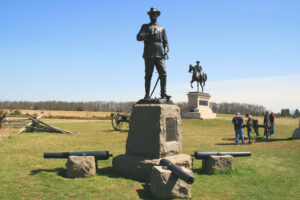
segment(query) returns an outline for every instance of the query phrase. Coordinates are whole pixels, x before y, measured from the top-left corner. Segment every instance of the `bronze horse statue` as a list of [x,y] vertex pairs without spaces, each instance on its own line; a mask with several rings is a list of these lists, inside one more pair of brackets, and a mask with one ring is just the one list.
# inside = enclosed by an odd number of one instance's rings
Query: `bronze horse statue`
[[192,85],[194,81],[197,81],[197,92],[199,92],[199,83],[201,87],[203,93],[203,89],[205,85],[206,79],[207,81],[207,77],[206,73],[197,71],[195,66],[189,65],[189,73],[193,72],[192,79],[190,82],[192,89],[193,87],[193,85]]

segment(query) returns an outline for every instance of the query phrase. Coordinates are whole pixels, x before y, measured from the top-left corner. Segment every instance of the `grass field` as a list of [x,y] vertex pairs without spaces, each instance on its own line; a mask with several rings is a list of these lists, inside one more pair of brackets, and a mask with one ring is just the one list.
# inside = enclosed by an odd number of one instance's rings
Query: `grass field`
[[[78,133],[74,135],[70,135],[47,133],[27,133],[16,135],[8,133],[8,137],[3,137],[0,141],[0,199],[136,199],[154,199],[150,191],[150,186],[144,183],[131,180],[120,177],[112,171],[111,159],[98,162],[100,170],[97,176],[83,179],[71,179],[65,178],[65,166],[66,160],[52,160],[43,159],[43,152],[71,151],[109,150],[114,156],[125,153],[125,146],[127,134],[113,131],[110,122],[106,120],[96,121],[45,119],[52,125]],[[252,151],[252,157],[240,158],[235,158],[234,162],[235,170],[211,175],[204,174],[200,169],[202,164],[200,160],[194,161],[194,171],[195,181],[192,187],[192,199],[300,199],[300,140],[291,140],[290,138],[295,128],[298,128],[298,120],[290,119],[278,119],[275,128],[276,134],[267,143],[263,138],[259,138],[251,145],[233,145],[233,128],[230,121],[232,116],[222,115],[220,119],[208,120],[183,120],[183,153],[192,154],[195,150]]]

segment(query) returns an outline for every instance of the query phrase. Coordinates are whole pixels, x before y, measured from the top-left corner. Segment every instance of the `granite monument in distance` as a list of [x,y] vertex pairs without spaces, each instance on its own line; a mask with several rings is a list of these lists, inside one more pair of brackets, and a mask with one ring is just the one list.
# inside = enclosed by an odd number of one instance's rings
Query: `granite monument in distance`
[[[192,76],[192,80],[190,82],[192,89],[193,87],[193,82],[196,81],[197,83],[197,92],[190,92],[187,94],[188,98],[188,103],[187,108],[185,112],[181,113],[182,118],[204,119],[212,119],[216,118],[216,113],[213,113],[212,109],[210,107],[210,94],[206,93],[203,92],[206,80],[207,80],[207,75],[203,72],[202,71],[202,66],[201,66],[199,61],[197,61],[195,66],[191,65],[189,67],[189,72],[193,74]],[[202,92],[199,92],[199,85],[201,86]]]
[[292,136],[292,139],[300,139],[300,118],[299,121],[299,128],[295,129]]
[[[161,159],[164,158],[169,160],[173,163],[185,167],[190,170],[192,169],[192,159],[190,155],[182,154],[182,134],[180,108],[171,101],[171,96],[167,95],[166,90],[166,71],[165,60],[169,51],[165,28],[157,24],[157,19],[161,12],[152,7],[148,13],[151,23],[142,25],[141,29],[137,35],[137,41],[144,41],[144,53],[143,57],[145,61],[145,97],[133,105],[131,113],[131,121],[128,135],[126,143],[126,152],[113,158],[113,167],[115,172],[125,177],[146,182],[151,182],[151,173],[154,166],[158,166]],[[155,88],[160,79],[161,93],[160,98],[151,98],[153,92],[150,93],[151,78],[155,66],[159,74],[159,78],[154,87]]]

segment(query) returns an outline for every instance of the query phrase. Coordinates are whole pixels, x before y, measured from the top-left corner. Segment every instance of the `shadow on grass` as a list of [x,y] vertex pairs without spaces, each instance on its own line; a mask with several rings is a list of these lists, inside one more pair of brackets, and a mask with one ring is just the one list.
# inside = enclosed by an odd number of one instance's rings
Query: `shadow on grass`
[[150,184],[146,183],[142,185],[143,187],[143,189],[138,189],[136,190],[140,199],[150,200],[155,199],[159,199],[155,197],[151,192],[151,188]]
[[112,129],[110,130],[104,130],[101,132],[115,133],[113,132],[117,133],[119,132],[122,133],[128,133],[129,130],[128,129],[124,130],[116,130]]
[[237,145],[234,143],[215,143],[215,145]]
[[116,173],[113,169],[113,167],[104,167],[106,168],[102,168],[97,170],[97,174],[102,176],[106,176],[110,178],[124,178],[133,180],[137,181],[141,183],[145,183],[144,182],[139,180],[133,179],[126,177],[123,176]]
[[260,138],[256,138],[255,141],[258,142],[275,142],[284,141],[288,141],[293,140],[292,137],[282,139],[281,137],[281,139],[277,138],[279,139],[275,138],[271,138],[267,139],[262,137],[258,137]]
[[[140,199],[145,199],[147,200],[158,199],[154,197],[151,192],[151,188],[149,184],[147,183],[142,182],[138,180],[134,180],[142,183],[143,189],[138,189],[136,190],[138,194]],[[106,167],[104,168],[98,169],[97,174],[102,176],[106,176],[110,178],[127,178],[122,176],[121,176],[114,172],[113,167]]]
[[[235,143],[235,138],[224,138],[221,140],[230,141],[234,141]],[[249,139],[248,137],[244,137],[244,139],[245,141]],[[253,138],[253,137],[252,136],[252,138]],[[240,138],[240,140],[241,140],[241,139]]]
[[102,168],[97,170],[97,174],[102,176],[106,176],[110,178],[119,178],[123,177],[114,172],[113,167],[104,167],[106,168]]
[[29,175],[35,175],[41,172],[54,172],[58,175],[62,177],[66,178],[66,169],[64,168],[57,168],[53,169],[42,169],[32,170]]
[[227,169],[219,171],[214,170],[212,171],[208,171],[201,168],[197,168],[199,169],[193,169],[193,173],[200,175],[232,175],[237,174],[235,175],[241,174],[240,169]]
[[235,146],[242,145],[252,145],[250,144],[246,141],[246,138],[245,140],[245,144],[242,144],[241,142],[237,145],[234,143],[217,143],[214,145],[231,145]]

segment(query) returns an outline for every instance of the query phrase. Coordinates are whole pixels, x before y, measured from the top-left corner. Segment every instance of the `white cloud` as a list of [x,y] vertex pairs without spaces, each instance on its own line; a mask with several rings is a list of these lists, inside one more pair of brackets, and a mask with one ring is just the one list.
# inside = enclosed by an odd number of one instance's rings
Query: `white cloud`
[[[276,112],[279,112],[281,108],[289,108],[292,110],[300,107],[300,74],[295,74],[297,75],[274,77],[265,77],[244,79],[234,80],[226,80],[207,82],[204,92],[207,92],[211,94],[211,101],[219,103],[222,102],[237,102],[244,103],[257,104],[265,106],[266,108]],[[189,83],[183,84],[170,85],[168,89],[176,102],[187,101],[186,93],[190,91],[195,91],[196,83],[194,83],[194,90],[190,89]]]

